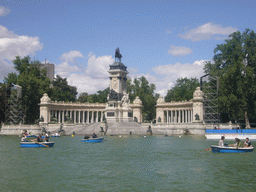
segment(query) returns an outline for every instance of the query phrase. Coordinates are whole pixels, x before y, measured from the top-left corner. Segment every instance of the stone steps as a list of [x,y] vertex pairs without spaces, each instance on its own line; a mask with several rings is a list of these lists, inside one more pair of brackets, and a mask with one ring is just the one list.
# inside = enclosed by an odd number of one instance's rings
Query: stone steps
[[147,133],[147,128],[142,127],[141,125],[136,122],[109,122],[108,125],[108,127],[106,135],[129,135],[131,132],[131,134],[142,135],[146,135]]

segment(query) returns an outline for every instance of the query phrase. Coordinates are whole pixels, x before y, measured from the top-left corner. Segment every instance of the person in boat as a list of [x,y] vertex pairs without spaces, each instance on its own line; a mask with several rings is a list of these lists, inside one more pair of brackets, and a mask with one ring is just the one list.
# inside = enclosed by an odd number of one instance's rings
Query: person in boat
[[93,132],[92,138],[98,138],[98,136],[94,133]]
[[89,139],[90,137],[86,134],[85,133],[84,139]]
[[248,137],[247,137],[245,142],[244,143],[244,147],[252,147],[251,142],[250,142]]
[[224,147],[224,141],[225,137],[223,136],[222,135],[220,142],[219,140],[218,146]]
[[230,146],[237,147],[242,147],[242,143],[239,138],[235,138],[235,142],[237,143],[233,144],[228,145]]
[[45,142],[49,142],[49,136],[46,132],[45,137]]
[[43,140],[40,134],[35,140],[38,142],[43,142]]
[[26,139],[26,135],[24,133],[21,139],[21,142],[28,142]]

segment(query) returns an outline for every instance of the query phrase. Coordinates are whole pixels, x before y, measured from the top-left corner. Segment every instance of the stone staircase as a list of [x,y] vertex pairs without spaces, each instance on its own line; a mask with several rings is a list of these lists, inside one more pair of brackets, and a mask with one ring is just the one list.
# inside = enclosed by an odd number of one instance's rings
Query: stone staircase
[[91,134],[96,133],[98,135],[100,134],[100,130],[101,124],[100,122],[98,123],[89,124],[81,125],[68,125],[68,124],[63,126],[63,130],[64,130],[66,135],[72,135],[74,131],[76,135],[86,135],[84,134],[93,135]]
[[106,135],[127,135],[131,134],[140,135],[146,135],[147,133],[147,128],[141,126],[139,123],[135,122],[108,122],[107,125],[107,130]]

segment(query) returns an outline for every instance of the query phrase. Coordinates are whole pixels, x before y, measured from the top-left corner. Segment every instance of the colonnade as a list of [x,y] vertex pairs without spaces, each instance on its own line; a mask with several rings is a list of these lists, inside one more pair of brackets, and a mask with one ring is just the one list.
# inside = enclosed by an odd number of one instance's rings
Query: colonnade
[[179,110],[164,110],[164,123],[191,123],[193,120],[193,110],[191,109],[181,109]]
[[67,121],[72,121],[72,123],[79,124],[89,123],[102,122],[104,119],[104,111],[92,111],[86,110],[88,111],[82,110],[57,110],[53,109],[48,111],[48,118],[47,122],[51,122],[51,118],[56,118],[58,123],[63,123]]

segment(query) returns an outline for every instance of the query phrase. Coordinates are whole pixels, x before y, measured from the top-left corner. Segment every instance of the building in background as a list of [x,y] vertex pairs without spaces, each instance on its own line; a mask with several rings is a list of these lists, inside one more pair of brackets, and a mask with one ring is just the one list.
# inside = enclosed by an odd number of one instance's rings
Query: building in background
[[55,68],[54,64],[46,63],[45,64],[41,64],[40,67],[42,69],[46,69],[47,73],[46,75],[52,82],[54,79]]

